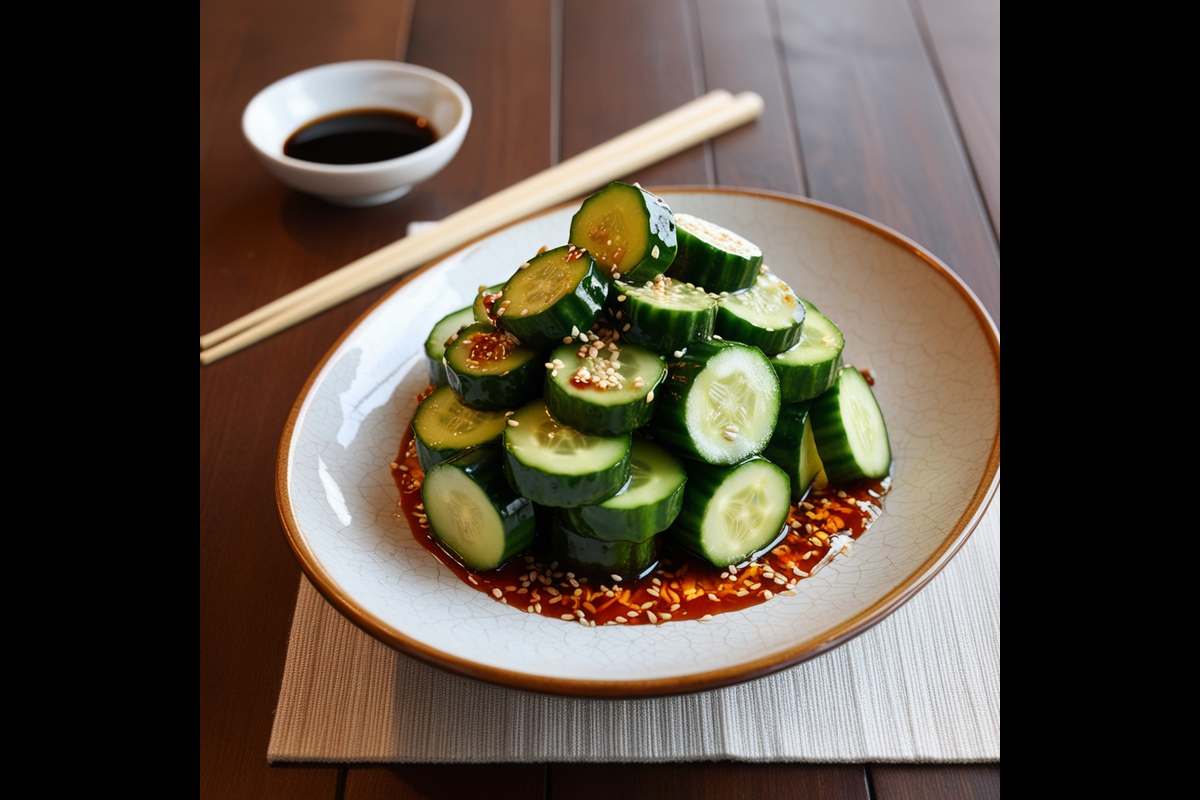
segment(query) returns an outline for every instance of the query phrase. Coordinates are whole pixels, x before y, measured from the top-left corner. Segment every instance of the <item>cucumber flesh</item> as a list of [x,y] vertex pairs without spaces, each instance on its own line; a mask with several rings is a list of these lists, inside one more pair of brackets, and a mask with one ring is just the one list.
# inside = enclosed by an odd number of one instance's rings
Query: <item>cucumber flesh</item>
[[496,450],[477,448],[435,465],[427,474],[421,489],[423,502],[434,538],[459,561],[476,572],[498,568],[532,544],[535,526],[533,503],[513,492],[504,479],[501,454]]
[[499,330],[485,323],[476,323],[462,330],[447,349],[444,358],[449,385],[464,404],[478,410],[493,411],[515,408],[527,402],[540,392],[542,363],[538,353],[524,346],[511,333]]
[[737,564],[754,557],[773,546],[781,536],[791,506],[788,476],[780,468],[763,458],[757,457],[731,467],[697,464],[690,468],[683,509],[669,533],[676,542],[717,566]]
[[852,365],[840,369],[838,380],[832,388],[814,402],[811,410],[814,439],[828,479],[835,484],[867,478],[883,478],[889,473],[892,460],[886,425],[877,401],[866,379]]
[[643,439],[634,438],[631,449],[631,477],[629,482],[617,495],[599,504],[566,509],[566,518],[572,528],[582,534],[600,540],[642,542],[669,528],[681,511],[687,475],[681,462],[661,447]]
[[680,358],[668,362],[669,378],[664,385],[655,418],[654,437],[678,451],[711,464],[734,464],[759,453],[766,447],[774,430],[780,406],[778,379],[768,360],[758,349],[733,342],[715,341],[691,345]]
[[544,398],[552,415],[561,422],[585,434],[595,436],[614,436],[628,433],[648,423],[653,416],[654,406],[651,395],[666,377],[665,359],[651,351],[636,345],[618,346],[617,342],[604,340],[594,334],[589,334],[589,342],[561,346],[551,353],[545,380]]
[[570,242],[577,247],[584,248],[604,267],[612,278],[636,282],[651,280],[670,266],[675,257],[677,246],[674,216],[663,200],[637,186],[614,182],[585,200],[580,209],[572,218],[570,229]]
[[741,293],[724,295],[719,299],[715,331],[724,339],[741,342],[758,348],[769,356],[788,350],[800,341],[807,309],[787,284],[770,273],[764,264],[752,287]]
[[525,345],[536,350],[546,350],[560,344],[573,333],[590,329],[597,319],[608,294],[609,282],[605,271],[584,251],[569,245],[541,253],[519,268],[504,286],[502,298],[494,309],[497,326],[516,335]]
[[438,388],[422,401],[415,412],[412,423],[418,459],[426,473],[435,465],[468,449],[499,439],[503,433],[506,417],[504,411],[479,411],[464,405],[449,386]]
[[717,315],[717,300],[702,290],[663,275],[659,275],[639,286],[614,281],[614,323],[622,332],[622,339],[665,354],[687,347],[692,342],[711,339]]
[[771,363],[779,378],[782,403],[795,403],[813,399],[828,391],[836,381],[842,365],[841,356],[844,346],[844,337],[834,323],[806,300],[800,298],[807,311],[799,342],[794,347],[771,358]]
[[588,436],[560,423],[550,415],[543,401],[534,401],[513,414],[504,433],[505,469],[513,488],[522,495],[539,504],[561,508],[600,502],[617,493],[628,481],[630,473],[630,436],[600,437]]
[[471,307],[469,307],[452,313],[443,318],[435,324],[425,344],[425,351],[431,384],[438,387],[448,385],[445,368],[442,362],[446,347],[451,337],[464,327],[469,326],[474,321]]
[[775,433],[762,455],[788,473],[791,485],[791,496],[794,503],[802,500],[812,487],[814,480],[823,468],[816,446],[811,423],[811,402],[782,405]]
[[678,236],[678,254],[667,274],[679,280],[689,282],[709,292],[737,292],[752,286],[764,257],[757,246],[735,233],[705,220],[686,214],[675,214]]
[[472,307],[472,315],[475,322],[484,323],[495,326],[496,320],[494,313],[496,303],[502,302],[504,284],[498,284],[490,287],[480,286]]

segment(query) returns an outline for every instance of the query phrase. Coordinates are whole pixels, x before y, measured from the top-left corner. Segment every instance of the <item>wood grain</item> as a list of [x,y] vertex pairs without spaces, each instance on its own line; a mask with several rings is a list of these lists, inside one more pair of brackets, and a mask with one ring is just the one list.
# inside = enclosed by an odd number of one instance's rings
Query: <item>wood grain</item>
[[935,61],[954,108],[955,116],[991,217],[997,240],[1000,233],[1000,0],[912,0]]
[[869,769],[873,792],[873,800],[1000,800],[1000,765],[871,765]]
[[863,214],[893,228],[924,245],[956,271],[977,294],[998,325],[1000,309],[1000,270],[997,250],[982,199],[909,6],[904,0],[778,0],[778,10],[810,196]]
[[557,764],[550,767],[548,800],[574,800],[578,798],[620,798],[624,800],[659,800],[663,798],[687,798],[691,800],[728,800],[732,798],[806,798],[810,800],[868,800],[868,789],[864,768],[855,766],[776,764],[752,764],[733,762],[703,762],[675,764]]
[[[666,0],[649,4],[640,0],[614,0],[601,4],[580,0],[565,0],[564,9],[562,101],[562,157],[568,158],[701,95],[704,90],[693,69],[693,42],[689,40],[688,0]],[[710,177],[705,143],[624,179],[650,187],[677,184],[709,184]]]
[[801,195],[806,193],[797,132],[794,121],[781,42],[776,35],[772,8],[767,0],[696,0],[699,42],[705,83],[708,89],[725,88],[733,92],[753,90],[764,98],[765,110],[757,122],[718,138],[713,142],[714,165],[714,183],[719,186],[756,188]]
[[434,764],[430,765],[398,765],[382,767],[355,767],[348,770],[343,800],[457,800],[466,796],[476,800],[527,800],[546,796],[548,767],[541,765],[510,764]]
[[[768,100],[761,122],[630,177],[649,185],[716,183],[809,194],[877,218],[928,246],[968,280],[998,320],[999,132],[997,58],[977,42],[999,42],[994,0],[668,0],[652,3],[618,0],[602,6],[581,0],[288,0],[202,0],[200,64],[200,331],[209,330],[400,236],[412,219],[435,219],[549,166],[557,127],[564,157],[572,155],[713,88],[754,89]],[[999,766],[840,766],[721,763],[640,765],[434,765],[348,768],[310,765],[268,768],[265,756],[300,572],[279,527],[273,492],[275,454],[283,422],[308,374],[337,337],[387,287],[381,287],[223,362],[200,370],[200,795],[205,798],[441,797],[465,785],[497,797],[649,796],[866,798],[868,769],[876,798],[999,797]],[[240,112],[258,89],[298,69],[338,60],[404,57],[447,74],[465,86],[475,105],[475,122],[452,166],[407,197],[379,209],[343,210],[288,190],[263,171],[240,136]],[[554,47],[562,47],[561,75],[552,71]]]

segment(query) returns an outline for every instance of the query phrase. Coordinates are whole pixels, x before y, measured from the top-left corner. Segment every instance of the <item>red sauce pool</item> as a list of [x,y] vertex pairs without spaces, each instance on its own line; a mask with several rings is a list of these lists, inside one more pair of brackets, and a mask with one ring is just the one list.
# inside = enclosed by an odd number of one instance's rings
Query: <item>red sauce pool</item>
[[851,545],[882,512],[882,496],[886,494],[888,481],[864,481],[842,487],[829,486],[792,505],[783,539],[772,550],[740,568],[719,568],[671,544],[664,537],[658,566],[641,580],[604,581],[571,573],[547,553],[527,553],[496,570],[476,574],[458,562],[433,539],[424,511],[420,488],[424,475],[417,459],[410,426],[406,431],[397,460],[392,465],[392,473],[400,492],[397,514],[406,518],[416,539],[439,561],[469,586],[521,611],[597,626],[608,624],[659,624],[676,620],[697,619],[758,605],[779,594],[794,594],[797,583],[825,565],[835,544],[843,557],[850,554]]

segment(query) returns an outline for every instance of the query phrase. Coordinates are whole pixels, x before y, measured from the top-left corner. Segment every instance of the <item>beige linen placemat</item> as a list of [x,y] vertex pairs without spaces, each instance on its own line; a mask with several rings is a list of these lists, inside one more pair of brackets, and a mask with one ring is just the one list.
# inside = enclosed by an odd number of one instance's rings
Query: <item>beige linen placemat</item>
[[1000,760],[1000,496],[998,491],[987,514],[960,552],[915,598],[871,630],[831,652],[783,672],[740,685],[685,696],[639,700],[587,700],[545,696],[493,686],[443,672],[398,653],[355,627],[302,579],[268,754],[269,762],[558,762],[581,761],[646,762],[712,760],[835,762],[969,762]]

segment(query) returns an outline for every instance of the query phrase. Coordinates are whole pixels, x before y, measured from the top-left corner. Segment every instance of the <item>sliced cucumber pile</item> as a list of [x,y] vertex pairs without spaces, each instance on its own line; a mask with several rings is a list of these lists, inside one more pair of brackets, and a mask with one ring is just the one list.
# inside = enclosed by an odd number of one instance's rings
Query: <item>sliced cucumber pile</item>
[[637,186],[614,183],[588,198],[572,219],[568,245],[539,251],[501,284],[479,287],[472,305],[438,321],[425,344],[435,391],[420,404],[412,424],[418,458],[427,475],[421,489],[433,535],[452,556],[475,571],[494,569],[528,547],[540,547],[577,575],[635,578],[654,568],[664,537],[721,568],[758,557],[780,539],[792,503],[804,499],[816,480],[838,483],[886,477],[891,468],[891,450],[882,413],[867,381],[853,367],[842,367],[843,335],[832,321],[763,266],[763,252],[745,238],[710,221],[672,212],[661,199]]

